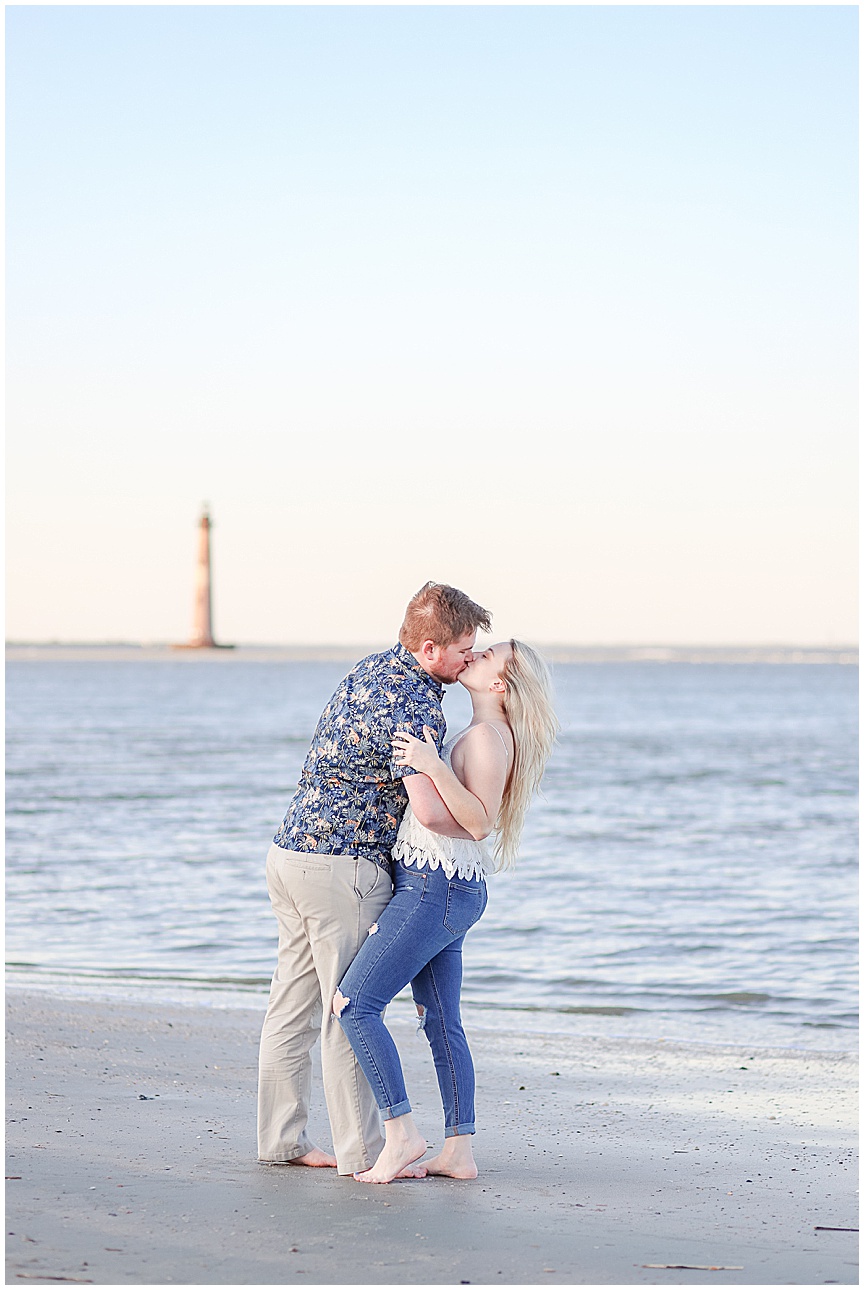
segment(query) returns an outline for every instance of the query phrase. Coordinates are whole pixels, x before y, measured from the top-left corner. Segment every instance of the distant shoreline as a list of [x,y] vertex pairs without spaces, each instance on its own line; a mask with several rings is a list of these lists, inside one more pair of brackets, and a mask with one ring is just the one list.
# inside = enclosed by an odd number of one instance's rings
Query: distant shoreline
[[[204,661],[228,664],[238,662],[351,662],[375,650],[388,648],[392,641],[351,645],[315,644],[276,645],[237,645],[232,649],[177,649],[168,643],[103,642],[81,643],[6,642],[6,662],[49,662],[168,661],[186,664]],[[540,645],[543,653],[554,663],[773,664],[831,664],[858,665],[858,647],[853,645],[836,646],[755,645],[751,646],[601,645],[556,645]]]

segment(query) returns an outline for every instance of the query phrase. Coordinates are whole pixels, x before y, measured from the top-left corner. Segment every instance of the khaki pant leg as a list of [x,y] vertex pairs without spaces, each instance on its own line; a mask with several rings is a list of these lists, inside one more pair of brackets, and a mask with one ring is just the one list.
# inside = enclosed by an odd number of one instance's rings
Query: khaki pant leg
[[285,869],[288,852],[273,845],[267,856],[267,882],[272,906],[278,922],[279,934],[277,961],[260,1041],[258,1099],[258,1158],[264,1161],[287,1162],[306,1153],[313,1146],[306,1133],[311,1083],[311,1049],[320,1033],[322,1010],[321,992],[311,950],[301,917],[287,889]]
[[309,874],[304,881],[303,914],[324,1004],[324,1019],[322,1029],[322,1069],[324,1089],[339,1174],[349,1174],[371,1167],[384,1145],[379,1112],[370,1088],[339,1023],[332,1013],[332,1001],[336,988],[367,937],[370,927],[375,923],[392,896],[392,883],[387,873],[372,861],[354,856],[314,856],[314,861],[329,860],[329,874]]

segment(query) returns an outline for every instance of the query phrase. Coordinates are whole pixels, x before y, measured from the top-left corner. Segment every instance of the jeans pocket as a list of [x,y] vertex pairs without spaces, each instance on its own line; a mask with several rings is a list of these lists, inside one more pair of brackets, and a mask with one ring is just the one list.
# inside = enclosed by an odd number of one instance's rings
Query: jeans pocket
[[394,894],[403,891],[411,891],[419,889],[421,893],[420,899],[424,900],[429,878],[429,871],[425,869],[419,869],[412,866],[407,866],[401,858],[396,864],[394,872]]
[[449,884],[444,919],[444,926],[452,934],[456,936],[464,934],[478,921],[485,907],[485,885],[481,883],[461,883],[451,880]]

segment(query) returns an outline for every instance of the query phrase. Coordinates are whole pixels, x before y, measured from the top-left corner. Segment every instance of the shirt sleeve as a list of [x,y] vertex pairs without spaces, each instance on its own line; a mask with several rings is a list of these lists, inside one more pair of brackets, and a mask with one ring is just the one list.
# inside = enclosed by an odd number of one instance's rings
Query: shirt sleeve
[[[428,726],[434,734],[436,747],[440,755],[443,746],[446,724],[441,706],[433,700],[423,701],[412,699],[396,704],[393,714],[392,733],[401,730],[406,731],[422,741],[424,737],[423,726]],[[413,767],[397,766],[391,757],[389,763],[391,777],[396,780],[418,773]]]

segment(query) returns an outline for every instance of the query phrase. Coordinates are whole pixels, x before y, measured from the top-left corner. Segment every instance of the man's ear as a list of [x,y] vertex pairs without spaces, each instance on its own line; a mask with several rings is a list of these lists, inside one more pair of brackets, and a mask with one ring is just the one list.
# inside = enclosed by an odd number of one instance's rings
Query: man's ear
[[422,643],[419,651],[426,660],[431,661],[435,661],[436,657],[437,647],[434,641],[430,640],[422,641]]

